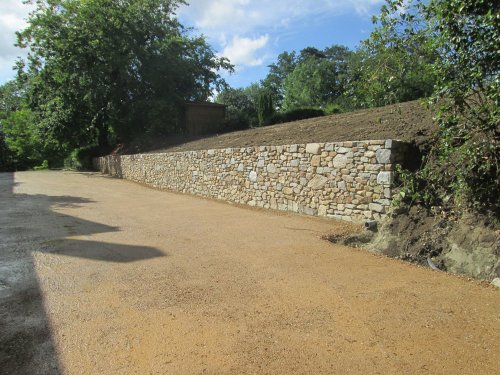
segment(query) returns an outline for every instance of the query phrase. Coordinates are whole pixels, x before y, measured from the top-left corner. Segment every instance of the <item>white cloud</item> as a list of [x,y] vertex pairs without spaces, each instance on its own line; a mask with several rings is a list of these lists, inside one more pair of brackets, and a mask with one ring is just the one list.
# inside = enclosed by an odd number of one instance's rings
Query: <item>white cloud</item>
[[188,0],[190,6],[184,6],[179,9],[179,14],[187,19],[203,32],[211,36],[223,33],[233,35],[237,34],[241,35],[249,32],[253,32],[257,29],[273,29],[292,25],[296,21],[312,15],[338,15],[353,12],[364,15],[370,12],[374,6],[379,4],[384,0]]
[[9,79],[13,79],[14,75],[12,68],[18,56],[25,56],[27,52],[14,46],[16,39],[15,32],[23,29],[26,25],[26,19],[33,6],[23,4],[23,0],[0,0],[0,84]]
[[225,45],[221,55],[228,58],[231,62],[237,66],[255,66],[262,65],[264,60],[262,53],[260,57],[256,56],[258,51],[263,49],[267,44],[269,40],[269,36],[265,35],[255,38],[248,38],[235,35],[227,45]]
[[223,49],[221,55],[229,58],[237,69],[246,66],[257,66],[266,63],[266,57],[274,55],[271,51],[273,45],[286,30],[293,29],[296,24],[302,22],[309,22],[308,18],[316,17],[320,18],[351,13],[367,16],[384,0],[188,0],[189,6],[182,6],[177,12],[184,23],[192,25],[200,32],[219,44]]
[[374,9],[383,2],[381,1],[383,0],[352,0],[350,2],[356,12],[357,13],[361,15],[371,15],[373,10]]

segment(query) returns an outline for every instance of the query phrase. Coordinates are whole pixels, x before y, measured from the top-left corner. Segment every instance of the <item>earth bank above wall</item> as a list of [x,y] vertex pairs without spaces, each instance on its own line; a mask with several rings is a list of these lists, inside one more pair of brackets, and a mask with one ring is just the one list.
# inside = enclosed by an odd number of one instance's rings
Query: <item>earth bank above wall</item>
[[401,163],[408,145],[394,140],[372,140],[367,141],[298,144],[279,146],[265,146],[180,152],[127,155],[112,155],[94,159],[94,167],[103,173],[159,188],[253,206],[358,222],[380,219],[386,215],[394,193],[393,175],[396,163]]

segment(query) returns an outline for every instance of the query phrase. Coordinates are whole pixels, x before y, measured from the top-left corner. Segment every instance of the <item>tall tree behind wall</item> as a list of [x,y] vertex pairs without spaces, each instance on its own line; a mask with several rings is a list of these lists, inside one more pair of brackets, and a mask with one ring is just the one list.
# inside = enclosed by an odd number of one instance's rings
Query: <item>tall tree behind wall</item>
[[18,45],[31,49],[25,66],[21,65],[19,79],[30,80],[29,104],[37,116],[42,129],[60,141],[76,147],[97,143],[103,148],[107,148],[111,137],[121,142],[128,140],[138,134],[159,132],[168,133],[179,130],[179,109],[185,100],[206,100],[214,87],[219,89],[224,83],[217,72],[221,69],[233,69],[225,58],[218,58],[202,37],[190,37],[175,17],[175,10],[184,1],[180,0],[38,0],[36,10],[30,15],[27,28],[18,33]]
[[284,82],[284,91],[283,110],[292,110],[302,108],[325,108],[328,104],[336,101],[344,93],[346,81],[347,63],[351,53],[347,47],[338,45],[334,45],[323,50],[319,50],[315,48],[309,47],[302,50],[299,56],[297,64],[294,69],[286,78]]
[[388,0],[382,7],[379,15],[373,17],[373,21],[376,26],[370,37],[362,42],[355,55],[351,57],[348,70],[349,82],[344,96],[353,103],[353,107],[374,107],[428,97],[432,94],[436,80],[436,76],[433,64],[437,59],[439,54],[432,26],[423,13],[423,3],[418,0]]

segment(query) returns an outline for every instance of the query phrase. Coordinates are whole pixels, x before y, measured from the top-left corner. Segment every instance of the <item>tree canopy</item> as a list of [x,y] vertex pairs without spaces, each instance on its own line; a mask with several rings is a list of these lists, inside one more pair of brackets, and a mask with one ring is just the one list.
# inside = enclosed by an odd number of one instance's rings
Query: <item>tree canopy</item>
[[283,86],[284,91],[283,110],[291,110],[310,107],[323,108],[329,103],[333,102],[342,95],[345,89],[346,82],[347,62],[351,53],[347,47],[338,45],[334,45],[321,51],[314,48],[307,48],[301,51],[296,65],[292,72],[285,78]]
[[35,113],[39,125],[45,133],[74,147],[97,143],[104,148],[108,147],[111,137],[122,142],[139,133],[168,133],[179,129],[179,111],[184,101],[203,101],[210,96],[213,88],[220,88],[224,83],[217,71],[232,68],[226,59],[218,57],[202,37],[192,37],[175,17],[175,10],[184,1],[180,0],[38,0],[36,8],[30,16],[27,28],[18,33],[18,46],[29,48],[28,61],[20,64],[19,78],[31,81],[28,104]]

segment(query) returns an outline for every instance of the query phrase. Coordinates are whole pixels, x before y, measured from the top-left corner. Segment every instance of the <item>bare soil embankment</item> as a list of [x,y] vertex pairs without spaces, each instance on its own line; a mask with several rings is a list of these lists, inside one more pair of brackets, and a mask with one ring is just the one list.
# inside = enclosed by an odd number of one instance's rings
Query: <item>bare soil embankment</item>
[[281,124],[211,136],[196,139],[184,136],[178,136],[159,139],[149,140],[140,144],[132,144],[127,146],[124,153],[191,151],[195,150],[268,145],[279,145],[318,142],[333,142],[380,139],[397,139],[410,142],[414,142],[423,149],[438,128],[432,120],[434,114],[419,101],[412,101],[379,108],[368,109]]

